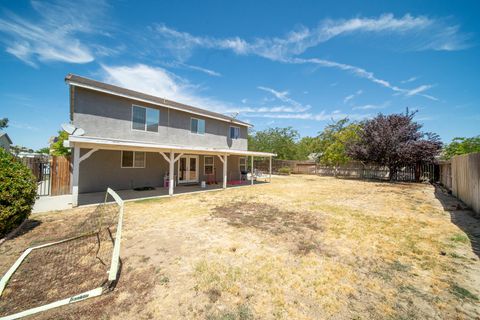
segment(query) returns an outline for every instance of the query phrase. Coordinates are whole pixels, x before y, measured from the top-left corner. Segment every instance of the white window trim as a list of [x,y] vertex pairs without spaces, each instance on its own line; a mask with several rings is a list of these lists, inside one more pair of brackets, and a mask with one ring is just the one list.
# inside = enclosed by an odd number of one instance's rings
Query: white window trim
[[[240,127],[236,126],[231,126],[230,125],[228,134],[230,139],[235,140],[239,139],[240,137]],[[234,136],[232,139],[231,134],[231,128],[235,128],[238,129],[238,137],[235,138]]]
[[[146,168],[146,152],[144,151],[125,151],[126,152],[133,152],[132,167],[127,167],[123,166],[123,155],[124,151],[122,150],[121,152],[121,156],[120,161],[121,168],[131,169],[135,169]],[[143,160],[144,165],[142,167],[136,166],[135,165],[135,154],[137,153],[143,153],[144,155],[144,162]]]
[[199,135],[203,136],[205,135],[205,131],[204,133],[198,133],[198,124],[197,127],[197,132],[192,132],[192,119],[196,119],[197,121],[201,121],[203,120],[205,124],[205,128],[204,128],[206,132],[206,123],[205,119],[198,118],[194,117],[190,117],[190,130],[189,130],[191,134]]
[[153,134],[159,134],[160,129],[155,132],[149,131],[147,129],[147,122],[145,117],[145,122],[144,129],[142,130],[133,128],[134,123],[133,120],[133,108],[136,107],[145,109],[145,115],[146,117],[147,115],[147,111],[146,109],[149,109],[158,110],[159,115],[158,119],[158,123],[157,127],[160,127],[160,111],[159,109],[147,107],[135,104],[132,104],[131,109],[131,129],[132,131],[145,132]]
[[213,156],[204,156],[204,170],[203,174],[207,176],[205,168],[207,165],[205,159],[208,158],[212,158],[212,164],[207,166],[212,166],[212,174],[216,173],[215,172],[215,157]]
[[[239,157],[239,171],[242,171],[241,168],[243,166],[245,167],[245,171],[248,171],[248,158],[246,157]],[[242,165],[240,160],[242,159],[245,159],[245,163],[246,164]]]

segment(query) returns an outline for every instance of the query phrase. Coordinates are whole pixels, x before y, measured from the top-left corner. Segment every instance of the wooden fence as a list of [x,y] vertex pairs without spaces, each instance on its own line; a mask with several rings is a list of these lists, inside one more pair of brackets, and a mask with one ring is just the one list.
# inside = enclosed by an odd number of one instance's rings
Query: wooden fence
[[[315,174],[325,176],[332,176],[353,178],[366,179],[374,179],[387,180],[389,177],[389,169],[385,167],[373,165],[366,165],[360,162],[354,161],[338,167],[324,166],[317,164],[313,161],[283,160],[272,159],[272,172],[278,173],[280,168],[288,167],[293,174]],[[393,178],[397,181],[413,181],[434,180],[436,172],[434,164],[419,164],[419,165],[401,168]],[[268,171],[269,164],[268,160],[259,159],[254,161],[254,168],[264,171]]]
[[478,214],[480,215],[480,153],[472,153],[453,157],[449,162],[444,162],[440,164],[441,169],[440,170],[441,174],[439,180],[443,185],[451,190],[453,195],[461,200],[470,207]]
[[51,195],[54,196],[59,195],[70,194],[70,181],[71,163],[69,157],[64,157],[56,156],[51,158]]
[[53,157],[45,156],[38,157],[32,157],[16,158],[31,170],[37,181],[37,196],[53,196],[67,194],[71,194],[70,186],[71,166],[70,157],[52,156]]

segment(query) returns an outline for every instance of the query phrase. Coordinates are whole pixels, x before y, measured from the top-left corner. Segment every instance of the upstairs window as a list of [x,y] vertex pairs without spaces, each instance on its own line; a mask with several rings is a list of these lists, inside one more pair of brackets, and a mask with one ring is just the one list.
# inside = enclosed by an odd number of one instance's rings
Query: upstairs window
[[205,134],[205,120],[201,119],[193,118],[191,118],[191,132],[197,134]]
[[158,132],[159,120],[159,110],[157,109],[142,107],[133,105],[132,108],[132,129],[137,130],[152,132]]
[[145,156],[146,156],[145,152],[126,151],[122,151],[121,160],[121,167],[124,168],[145,168]]
[[229,135],[230,139],[238,139],[240,136],[240,128],[238,127],[230,126],[230,130]]

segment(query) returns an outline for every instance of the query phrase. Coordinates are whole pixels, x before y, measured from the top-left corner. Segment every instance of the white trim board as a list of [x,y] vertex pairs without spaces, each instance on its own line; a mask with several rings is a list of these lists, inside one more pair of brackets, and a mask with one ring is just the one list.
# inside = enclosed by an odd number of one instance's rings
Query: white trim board
[[84,136],[69,136],[69,146],[77,145],[82,148],[92,148],[116,150],[143,151],[159,152],[160,151],[169,152],[173,151],[178,153],[180,152],[184,153],[216,155],[240,155],[262,157],[273,157],[277,155],[273,153],[251,151],[243,150],[206,148],[171,145],[166,145],[130,140],[124,140],[104,138]]

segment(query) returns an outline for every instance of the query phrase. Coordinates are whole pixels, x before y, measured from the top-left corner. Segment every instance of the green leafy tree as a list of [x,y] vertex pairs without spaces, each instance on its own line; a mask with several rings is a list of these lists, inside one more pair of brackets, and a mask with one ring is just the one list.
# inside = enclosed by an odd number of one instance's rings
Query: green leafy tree
[[8,125],[9,119],[7,118],[4,118],[0,119],[0,129],[3,129],[8,127]]
[[345,118],[326,126],[324,130],[317,136],[317,152],[319,155],[318,160],[321,164],[337,167],[352,160],[350,156],[348,155],[347,150],[348,145],[354,143],[358,138],[358,133],[361,128],[359,123],[350,123],[348,118]]
[[66,132],[62,130],[58,132],[58,136],[54,138],[54,139],[50,147],[50,149],[51,155],[56,156],[67,156],[71,154],[70,148],[68,148],[64,147],[63,142],[68,139],[69,136],[67,132]]
[[310,155],[314,153],[315,153],[318,148],[318,138],[316,137],[311,137],[307,136],[300,139],[297,144],[297,154],[296,158],[300,160],[307,160],[309,156]]
[[447,160],[454,156],[459,155],[476,152],[480,152],[480,135],[473,137],[469,138],[461,137],[456,137],[452,139],[452,142],[445,146],[442,152],[442,158]]
[[28,217],[34,204],[37,190],[36,180],[29,168],[17,160],[10,154],[0,148],[0,238],[16,227]]
[[299,139],[299,133],[291,127],[285,128],[270,128],[262,131],[254,132],[250,132],[248,141],[249,145],[249,150],[255,151],[276,153],[278,159],[297,159],[297,143]]
[[36,152],[38,153],[45,154],[49,154],[50,152],[50,148],[48,147],[43,147],[45,148],[38,149]]

